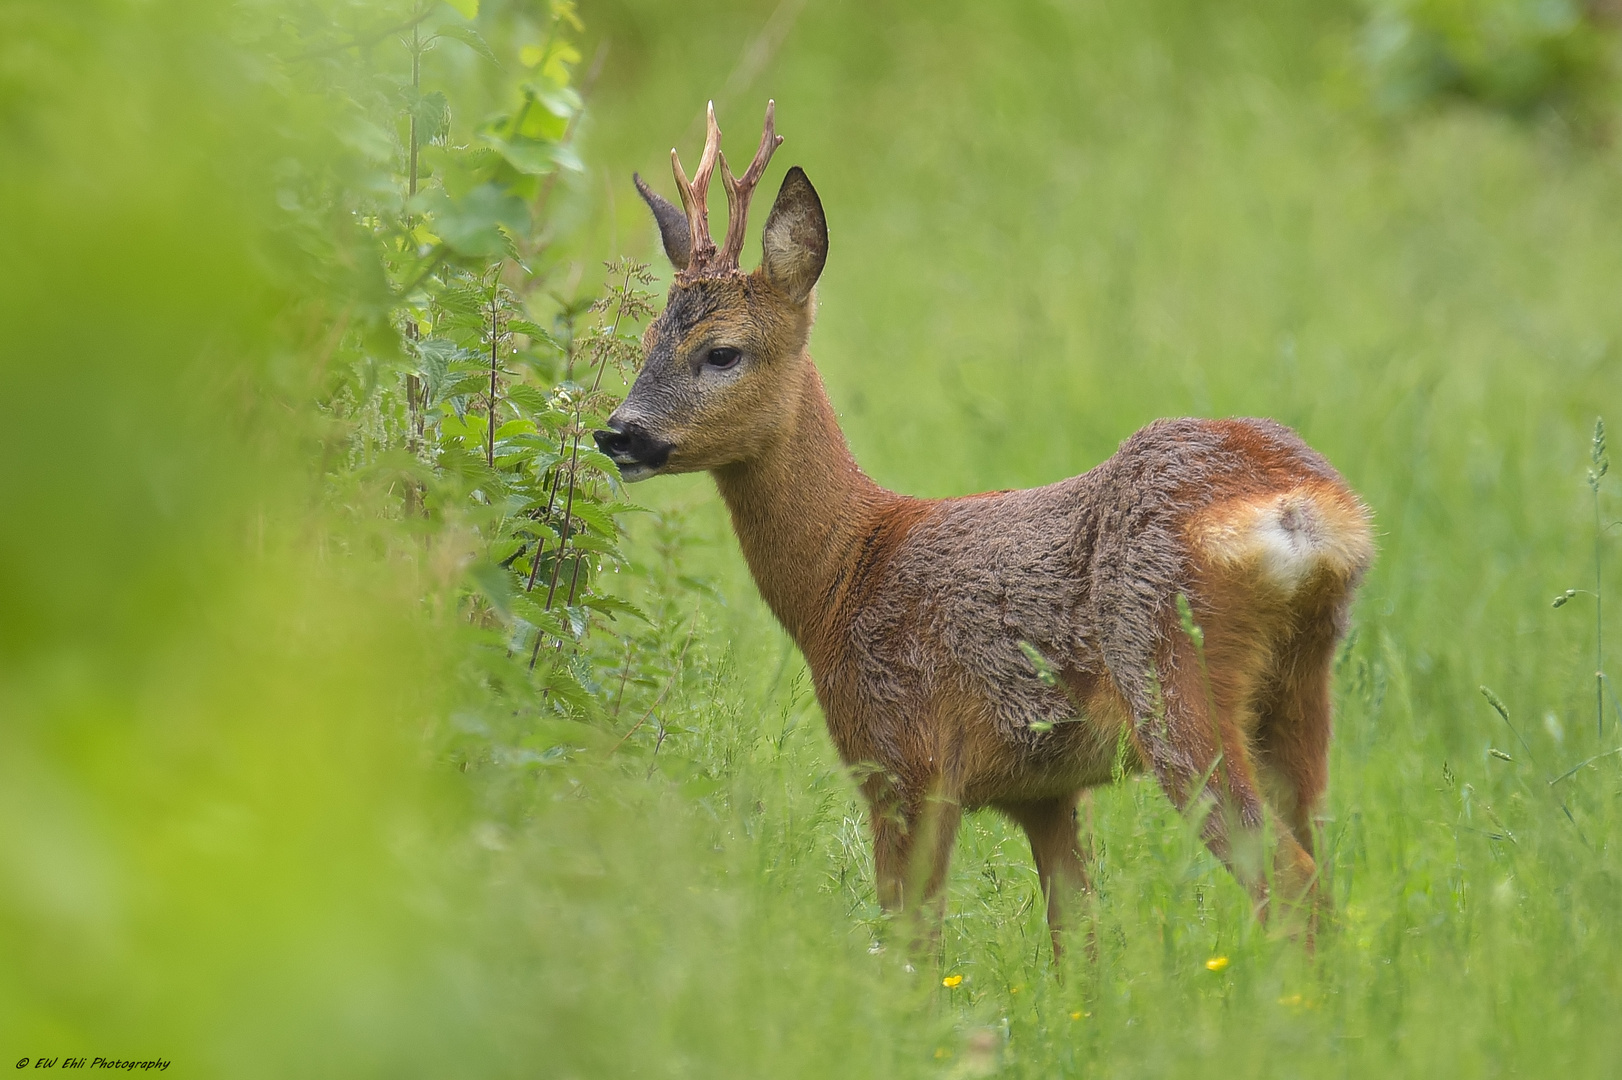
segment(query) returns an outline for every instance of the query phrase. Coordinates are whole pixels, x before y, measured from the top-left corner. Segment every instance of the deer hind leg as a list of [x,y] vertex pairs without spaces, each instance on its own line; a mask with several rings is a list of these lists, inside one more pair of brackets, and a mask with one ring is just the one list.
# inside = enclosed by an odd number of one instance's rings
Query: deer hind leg
[[[1046,904],[1048,924],[1055,960],[1062,958],[1064,937],[1077,901],[1093,890],[1087,868],[1088,856],[1079,836],[1076,809],[1081,792],[1062,797],[1020,802],[999,803],[997,808],[1020,826],[1028,837]],[[1096,952],[1096,942],[1089,928],[1089,952]]]
[[[1269,692],[1260,706],[1256,738],[1258,769],[1272,805],[1306,854],[1316,856],[1313,818],[1327,785],[1331,727],[1330,679],[1333,654],[1338,635],[1336,622],[1326,617],[1312,619],[1280,653]],[[1322,901],[1316,877],[1304,889],[1309,918],[1309,934],[1314,927]]]
[[[1251,736],[1257,725],[1256,693],[1264,673],[1265,654],[1257,649],[1242,654],[1235,642],[1208,641],[1204,657],[1184,638],[1168,650],[1162,670],[1162,709],[1138,726],[1140,750],[1172,801],[1185,812],[1203,799],[1210,802],[1201,827],[1204,842],[1251,894],[1257,916],[1267,921],[1275,894],[1294,907],[1315,885],[1316,867],[1310,854],[1262,793],[1263,789],[1251,748]],[[1264,841],[1272,833],[1271,868]]]

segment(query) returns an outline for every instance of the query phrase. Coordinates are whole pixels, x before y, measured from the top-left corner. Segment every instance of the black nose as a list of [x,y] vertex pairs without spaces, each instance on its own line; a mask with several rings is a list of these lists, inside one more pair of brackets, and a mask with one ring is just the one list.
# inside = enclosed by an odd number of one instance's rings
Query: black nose
[[656,468],[662,467],[673,449],[672,445],[654,437],[635,424],[625,424],[594,432],[593,436],[600,450],[620,465],[641,464]]

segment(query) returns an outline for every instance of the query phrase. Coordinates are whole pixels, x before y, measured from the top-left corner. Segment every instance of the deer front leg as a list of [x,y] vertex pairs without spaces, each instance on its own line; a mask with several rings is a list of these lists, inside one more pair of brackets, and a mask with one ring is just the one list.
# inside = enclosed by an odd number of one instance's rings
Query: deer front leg
[[912,848],[911,837],[905,813],[892,785],[879,775],[863,784],[874,845],[876,895],[882,908],[889,913],[900,912],[905,899],[905,885]]
[[910,915],[929,924],[914,928],[921,939],[933,936],[943,914],[945,883],[961,817],[961,805],[956,798],[936,791],[924,795],[907,792],[892,777],[874,776],[864,786],[874,839],[876,884],[879,902],[887,912]]
[[[1028,837],[1047,909],[1047,918],[1055,961],[1061,959],[1064,951],[1064,940],[1074,906],[1093,890],[1087,868],[1088,856],[1079,837],[1076,808],[1081,792],[1058,798],[998,804],[998,808],[1022,828]],[[1087,937],[1088,954],[1096,956],[1096,940],[1089,926]]]

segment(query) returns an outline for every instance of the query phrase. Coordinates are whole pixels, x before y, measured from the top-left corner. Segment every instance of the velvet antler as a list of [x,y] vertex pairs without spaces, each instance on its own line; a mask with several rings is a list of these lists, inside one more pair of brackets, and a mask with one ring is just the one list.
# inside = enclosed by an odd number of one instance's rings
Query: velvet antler
[[[697,169],[689,181],[674,148],[671,152],[673,172],[686,216],[691,241],[689,259],[679,275],[689,280],[738,272],[750,199],[773,153],[782,140],[774,131],[775,102],[769,100],[760,144],[752,162],[741,178],[734,176],[720,151],[721,134],[712,102],[708,105],[705,146]],[[707,193],[717,160],[721,166],[728,203],[728,226],[723,245],[718,254],[708,227]]]
[[684,171],[675,148],[671,151],[673,172],[688,221],[691,240],[691,256],[686,272],[690,276],[697,276],[712,262],[716,249],[708,229],[707,195],[709,183],[719,154],[721,134],[716,118],[712,100],[708,105],[705,144],[699,165],[690,183]]
[[754,158],[742,178],[735,178],[727,164],[724,154],[720,155],[723,182],[728,200],[728,226],[720,257],[720,267],[722,271],[738,269],[741,250],[743,244],[750,199],[776,148],[784,141],[774,130],[775,102],[769,99],[766,110],[762,137]]

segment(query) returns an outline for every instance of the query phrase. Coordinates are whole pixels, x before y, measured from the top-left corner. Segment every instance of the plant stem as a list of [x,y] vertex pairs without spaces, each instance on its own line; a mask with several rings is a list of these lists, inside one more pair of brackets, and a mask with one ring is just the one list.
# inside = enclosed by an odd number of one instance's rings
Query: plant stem
[[420,66],[421,46],[418,26],[414,23],[412,27],[412,40],[411,44],[412,66],[413,105],[409,119],[408,195],[413,196],[417,193],[419,144],[418,137],[416,100],[420,91]]
[[[544,522],[549,518],[554,506],[563,467],[561,457],[567,443],[568,436],[566,432],[560,440],[559,461],[553,468],[553,477],[546,507],[538,519]],[[535,585],[541,556],[544,551],[544,541],[537,537],[537,545],[525,591],[532,592]]]
[[500,334],[499,317],[499,300],[500,278],[502,263],[498,261],[496,265],[490,302],[491,318],[490,343],[490,384],[488,406],[487,441],[487,466],[493,468],[493,448],[496,419],[498,384],[498,349]]
[[1598,737],[1603,738],[1603,706],[1605,690],[1605,676],[1603,670],[1603,600],[1602,577],[1602,544],[1603,532],[1599,496],[1599,483],[1591,483],[1596,528],[1594,546],[1595,566],[1596,656],[1596,716]]
[[697,612],[695,611],[686,640],[676,660],[672,674],[664,687],[645,713],[608,752],[608,756],[612,756],[645,722],[661,704],[681,673],[683,661],[692,641],[696,627]]
[[[420,452],[425,433],[424,414],[426,397],[420,376],[414,371],[406,377],[406,391],[408,411],[408,450],[414,458]],[[414,105],[409,115],[408,198],[417,192],[419,146],[416,109]],[[411,52],[413,99],[420,90],[420,65],[421,47],[419,26],[414,22],[412,26]],[[406,509],[408,516],[416,516],[421,507],[421,493],[416,482],[407,482]],[[408,316],[406,324],[406,337],[413,342],[418,340],[419,332],[416,320]]]
[[[572,506],[578,474],[578,456],[583,431],[581,424],[584,402],[598,390],[609,355],[607,347],[596,350],[595,361],[597,369],[590,393],[575,400],[571,455],[568,467],[568,490],[564,520],[560,532],[558,548],[554,552],[554,562],[544,609],[549,611],[554,601],[565,548],[568,542],[572,520]],[[626,291],[629,287],[629,268],[627,267],[623,285],[614,308],[614,317],[606,336],[609,341],[613,340],[624,313]],[[532,671],[538,659],[542,636],[538,633],[529,666]]]
[[611,716],[615,718],[619,715],[630,670],[632,651],[631,643],[627,639],[625,659],[622,668],[622,675]]
[[575,435],[574,455],[570,463],[565,515],[560,533],[559,547],[554,554],[554,560],[547,598],[544,606],[545,610],[550,610],[554,600],[564,555],[571,529],[573,501],[576,490],[578,477],[577,468],[579,435]]

